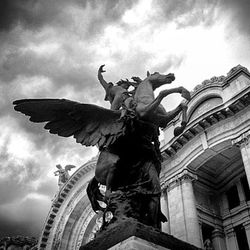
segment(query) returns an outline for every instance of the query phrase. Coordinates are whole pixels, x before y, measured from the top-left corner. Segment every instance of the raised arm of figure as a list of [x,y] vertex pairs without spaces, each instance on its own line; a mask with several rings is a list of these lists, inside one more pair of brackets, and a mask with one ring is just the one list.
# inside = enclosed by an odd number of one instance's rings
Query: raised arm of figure
[[107,72],[102,68],[106,65],[101,65],[98,70],[98,79],[101,84],[105,90],[106,92],[107,90],[109,86],[109,85],[104,79],[102,73]]

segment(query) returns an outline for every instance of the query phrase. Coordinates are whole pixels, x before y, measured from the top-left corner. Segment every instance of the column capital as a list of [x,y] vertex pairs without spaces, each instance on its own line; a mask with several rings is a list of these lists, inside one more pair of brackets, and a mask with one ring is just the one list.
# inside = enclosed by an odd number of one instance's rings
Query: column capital
[[240,147],[242,145],[248,145],[250,140],[250,130],[246,132],[241,134],[241,135],[233,139],[232,140],[232,144],[238,146],[236,147]]
[[250,220],[249,220],[245,222],[244,221],[243,225],[245,229],[250,229]]
[[223,238],[224,237],[224,233],[223,230],[217,228],[213,230],[212,233],[212,238],[217,238],[218,237]]
[[197,175],[196,175],[187,169],[185,169],[178,173],[174,176],[168,179],[162,183],[162,187],[163,193],[166,189],[167,190],[171,189],[179,185],[184,181],[193,181],[198,179]]
[[232,227],[225,229],[225,232],[228,237],[229,238],[234,236],[235,234],[234,228]]

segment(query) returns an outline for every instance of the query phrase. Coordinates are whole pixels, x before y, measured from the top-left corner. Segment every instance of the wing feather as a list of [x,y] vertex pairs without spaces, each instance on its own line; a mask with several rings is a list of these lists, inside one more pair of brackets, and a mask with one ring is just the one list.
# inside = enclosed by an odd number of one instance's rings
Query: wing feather
[[46,122],[45,129],[49,130],[50,133],[65,137],[73,136],[77,142],[87,146],[92,146],[97,145],[102,146],[106,145],[107,146],[126,131],[124,122],[119,120],[120,112],[106,109],[95,105],[87,104],[83,104],[65,99],[23,99],[21,100],[17,100],[13,102],[15,110],[29,116],[30,121],[38,123]]

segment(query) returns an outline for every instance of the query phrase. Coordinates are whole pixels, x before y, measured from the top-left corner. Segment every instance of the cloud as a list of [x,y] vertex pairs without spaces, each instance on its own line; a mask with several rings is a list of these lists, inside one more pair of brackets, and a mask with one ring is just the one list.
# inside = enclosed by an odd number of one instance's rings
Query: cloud
[[[72,58],[72,54],[68,54],[66,50],[57,51],[57,53],[53,53],[50,55],[39,55],[35,52],[28,48],[24,52],[20,49],[17,51],[12,51],[5,56],[5,60],[3,60],[1,67],[0,75],[3,82],[8,83],[14,80],[19,76],[29,77],[33,77],[38,76],[47,78],[53,82],[53,87],[59,89],[67,85],[75,87],[79,89],[88,86],[89,78],[92,78],[88,72],[88,68],[84,65],[74,65],[77,63],[73,61],[69,62]],[[50,91],[52,92],[53,89],[48,89],[48,93]],[[62,60],[62,58],[68,58],[69,59]],[[85,55],[86,57],[89,55]]]
[[206,1],[191,0],[187,1],[175,0],[166,1],[162,0],[157,0],[157,5],[159,16],[159,18],[164,17],[167,21],[172,21],[176,24],[178,28],[182,28],[199,25],[210,26],[216,23],[221,18],[229,20],[228,29],[230,30],[229,33],[234,32],[238,32],[250,35],[250,15],[249,17],[250,2],[247,0],[241,0],[237,1],[231,0],[204,0]]
[[31,236],[38,237],[42,227],[48,211],[48,207],[51,201],[47,198],[40,195],[28,195],[20,201],[16,202],[11,205],[0,205],[0,237],[16,235]]
[[167,21],[172,21],[176,24],[178,28],[183,28],[189,26],[201,25],[208,26],[213,24],[215,20],[216,16],[216,7],[219,1],[215,0],[204,1],[192,0],[187,1],[175,0],[166,1],[162,0],[157,0],[157,6],[159,14],[159,17],[164,17]]
[[239,32],[245,34],[249,36],[250,34],[250,17],[249,13],[250,5],[250,1],[246,0],[240,0],[236,1],[230,0],[221,0],[220,2],[221,12],[226,12],[229,16],[230,14],[230,24],[228,27],[231,36],[234,36],[236,32],[237,33]]
[[[82,165],[93,153],[91,148],[87,149],[81,145],[77,145],[73,139],[67,139],[49,135],[45,130],[31,132],[13,121],[13,118],[5,118],[1,119],[0,154],[0,237],[19,234],[23,235],[36,236],[39,234],[51,204],[51,200],[58,190],[57,181],[57,177],[53,177],[53,173],[56,169],[54,165],[59,163],[63,166],[67,164],[74,164],[78,167]],[[37,127],[32,124],[34,129]]]
[[109,0],[100,1],[98,0],[84,0],[82,1],[78,0],[70,1],[63,0],[59,3],[54,1],[47,0],[41,1],[35,0],[12,0],[14,1],[3,0],[0,4],[0,30],[4,31],[8,31],[19,25],[23,26],[25,29],[38,30],[46,26],[62,27],[66,28],[73,24],[74,26],[74,18],[72,14],[76,14],[83,10],[81,19],[77,19],[77,23],[82,21],[87,22],[86,37],[99,33],[101,29],[105,24],[115,22],[120,19],[126,9],[130,8],[137,2],[130,0],[123,1]]

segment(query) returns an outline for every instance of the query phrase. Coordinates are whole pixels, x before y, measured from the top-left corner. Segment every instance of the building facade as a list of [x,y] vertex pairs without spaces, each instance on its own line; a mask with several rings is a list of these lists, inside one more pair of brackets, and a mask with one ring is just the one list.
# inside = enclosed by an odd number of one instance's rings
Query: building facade
[[[182,134],[177,137],[173,137],[174,128],[180,125],[181,120],[180,116],[173,120],[164,131],[164,137],[161,148],[163,159],[161,177],[162,195],[161,200],[162,210],[169,220],[162,225],[162,231],[200,247],[211,245],[214,250],[245,250],[250,248],[250,161],[250,72],[245,68],[239,65],[229,71],[228,76],[213,77],[197,86],[192,93],[192,98],[188,105],[188,125]],[[92,159],[76,171],[64,185],[53,202],[42,232],[38,247],[40,249],[76,249],[93,238],[101,223],[101,216],[93,212],[87,198],[86,187],[89,180],[93,177],[96,159]]]

